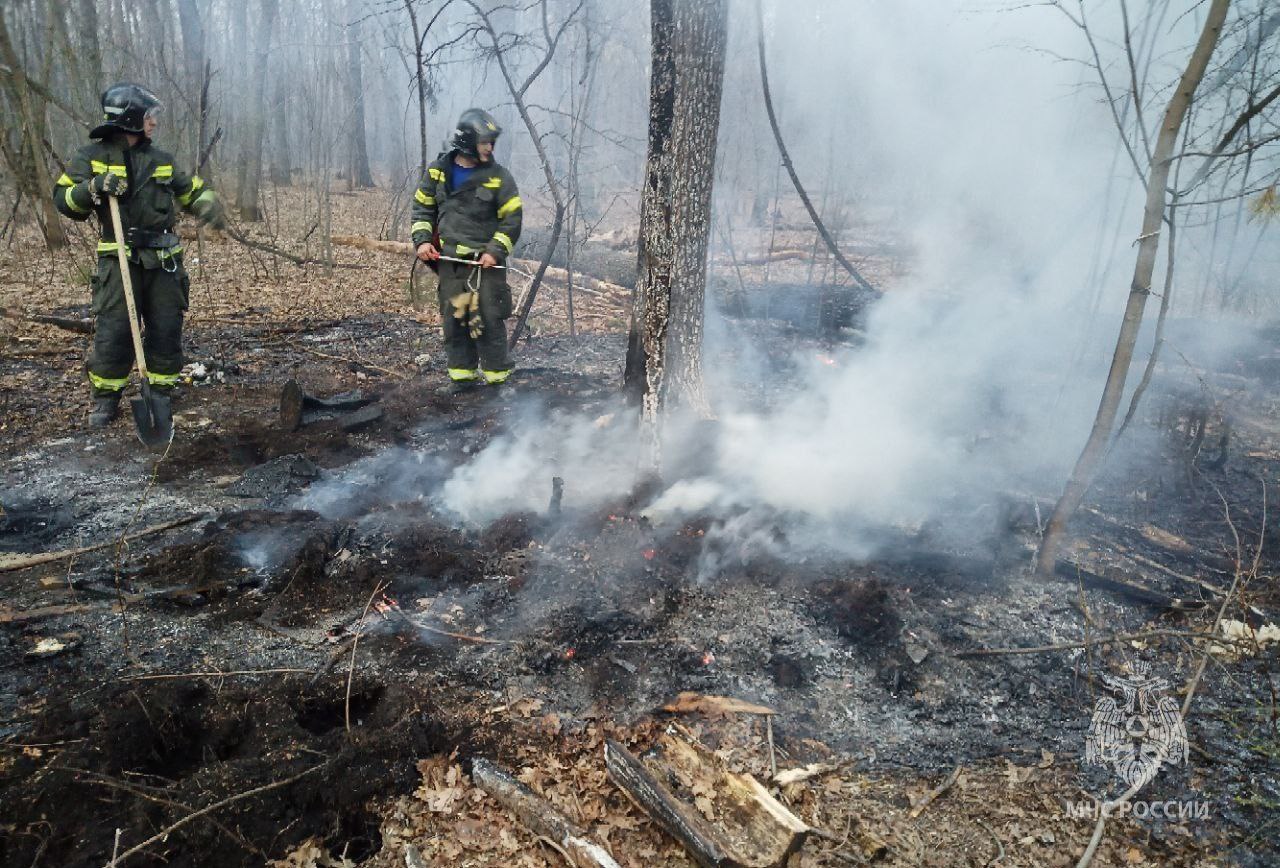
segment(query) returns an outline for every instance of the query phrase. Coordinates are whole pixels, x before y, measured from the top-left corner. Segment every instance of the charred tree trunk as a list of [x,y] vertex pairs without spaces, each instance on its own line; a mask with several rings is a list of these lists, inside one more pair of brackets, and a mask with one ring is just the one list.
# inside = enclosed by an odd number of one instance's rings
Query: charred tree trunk
[[1051,517],[1037,555],[1036,570],[1042,576],[1052,575],[1067,524],[1082,501],[1104,456],[1119,408],[1151,285],[1162,225],[1168,208],[1167,189],[1175,145],[1184,120],[1216,46],[1231,0],[1212,0],[1201,35],[1179,83],[1169,100],[1151,160],[1142,228],[1138,240],[1139,248],[1127,304],[1108,377],[1090,435]]
[[350,87],[350,104],[352,108],[350,171],[349,177],[354,187],[367,188],[375,186],[368,159],[362,62],[360,38],[361,28],[358,19],[361,9],[354,1],[348,8],[350,17],[356,20],[349,26],[348,39],[348,67]]
[[711,203],[727,34],[727,0],[651,0],[652,42],[649,147],[641,208],[638,272],[625,378],[627,391],[642,400],[642,417],[651,431],[655,469],[658,462],[658,421],[669,409],[683,405],[705,413],[701,352],[708,243],[711,226]]
[[260,0],[261,19],[257,31],[247,124],[248,132],[243,153],[236,205],[242,220],[256,222],[260,220],[259,198],[262,170],[262,156],[265,122],[265,92],[271,36],[278,10],[278,0]]

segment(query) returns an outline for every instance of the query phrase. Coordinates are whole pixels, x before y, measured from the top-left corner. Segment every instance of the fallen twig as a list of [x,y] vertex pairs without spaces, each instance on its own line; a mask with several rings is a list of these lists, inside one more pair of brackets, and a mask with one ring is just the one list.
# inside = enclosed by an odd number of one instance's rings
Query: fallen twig
[[0,555],[0,572],[19,570],[76,556],[140,538],[197,521],[205,517],[208,513],[200,513],[139,530],[123,537],[116,537],[91,545],[56,551],[32,554],[12,554]]
[[126,676],[118,680],[127,682],[155,680],[170,680],[207,677],[223,677],[291,673],[311,673],[311,669],[289,668],[273,668],[271,669],[220,671],[203,671],[180,673],[170,673],[130,676]]
[[[194,810],[190,805],[150,792],[138,786],[90,771],[76,768],[75,773],[92,779],[90,783],[122,791],[143,799],[189,812]],[[243,848],[254,854],[265,858],[263,851],[243,836],[226,827],[223,823],[212,817],[207,817],[208,821],[216,828]],[[118,853],[119,841],[123,830],[116,829],[116,849]]]
[[1092,647],[1158,638],[1174,638],[1192,640],[1204,640],[1221,643],[1251,644],[1246,642],[1210,632],[1204,633],[1170,630],[1155,630],[1129,634],[1123,634],[1085,641],[1026,647],[1007,647],[984,649],[973,649],[954,652],[952,657],[961,658],[1044,653],[1088,648]]
[[343,356],[327,353],[303,346],[291,340],[283,341],[285,345],[319,357],[345,362],[349,364],[367,368],[381,372],[400,379],[407,379],[407,375],[387,368]]
[[923,796],[917,804],[910,810],[909,815],[912,819],[918,818],[931,803],[951,789],[959,778],[963,767],[958,764],[940,785]]
[[123,861],[147,848],[153,844],[166,838],[175,831],[192,821],[236,802],[293,784],[302,778],[329,765],[330,760],[326,761],[288,778],[246,791],[219,801],[192,813],[165,828],[156,834],[121,854],[117,857],[113,857],[113,865]]
[[384,582],[377,585],[367,602],[359,622],[352,642],[350,662],[346,685],[344,708],[345,731],[351,733],[350,712],[350,702],[357,648],[362,632],[359,628],[366,618],[375,598],[388,586],[390,582]]

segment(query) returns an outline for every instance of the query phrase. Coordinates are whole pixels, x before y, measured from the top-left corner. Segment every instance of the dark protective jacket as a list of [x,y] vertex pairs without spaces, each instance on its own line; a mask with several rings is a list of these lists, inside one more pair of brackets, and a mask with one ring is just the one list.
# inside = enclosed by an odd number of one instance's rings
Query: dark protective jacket
[[[172,154],[154,147],[146,139],[131,148],[121,134],[105,140],[95,140],[80,149],[70,162],[65,173],[57,180],[53,193],[55,205],[61,213],[75,220],[83,221],[96,211],[100,226],[100,239],[97,249],[100,256],[116,256],[117,244],[107,202],[103,196],[95,205],[87,182],[96,175],[108,172],[126,177],[128,189],[120,201],[121,218],[125,228],[151,233],[174,233],[179,207],[207,220],[221,208],[214,193],[198,176],[189,175],[176,166]],[[175,235],[170,244],[153,249],[126,250],[132,260],[149,269],[164,266],[182,250]]]
[[456,189],[448,190],[447,172],[457,152],[452,150],[440,156],[431,165],[416,192],[412,212],[412,239],[414,248],[438,235],[441,254],[469,259],[487,251],[501,264],[511,252],[520,235],[522,223],[522,204],[514,178],[509,171],[494,161],[477,166],[468,179]]

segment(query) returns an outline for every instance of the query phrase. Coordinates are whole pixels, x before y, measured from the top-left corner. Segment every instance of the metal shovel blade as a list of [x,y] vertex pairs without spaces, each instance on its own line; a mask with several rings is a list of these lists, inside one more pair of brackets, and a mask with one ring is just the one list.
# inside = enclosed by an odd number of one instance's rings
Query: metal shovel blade
[[131,408],[139,438],[143,444],[153,449],[167,447],[174,435],[171,403],[168,397],[154,394],[144,385],[141,396],[131,399]]

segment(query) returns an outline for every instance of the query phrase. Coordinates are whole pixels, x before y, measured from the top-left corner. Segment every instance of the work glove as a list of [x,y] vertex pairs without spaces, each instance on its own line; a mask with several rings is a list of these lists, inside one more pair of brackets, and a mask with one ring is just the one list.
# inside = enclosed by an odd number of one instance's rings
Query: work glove
[[479,313],[479,291],[473,291],[461,293],[451,298],[450,303],[453,308],[453,317],[461,324],[466,326],[472,339],[478,339],[483,333],[483,325]]
[[89,180],[88,189],[92,200],[96,203],[100,202],[104,195],[120,197],[128,190],[128,184],[125,178],[109,172],[96,175]]
[[222,231],[227,228],[227,222],[225,208],[220,198],[210,191],[199,198],[191,207],[191,211],[199,220],[217,230]]

